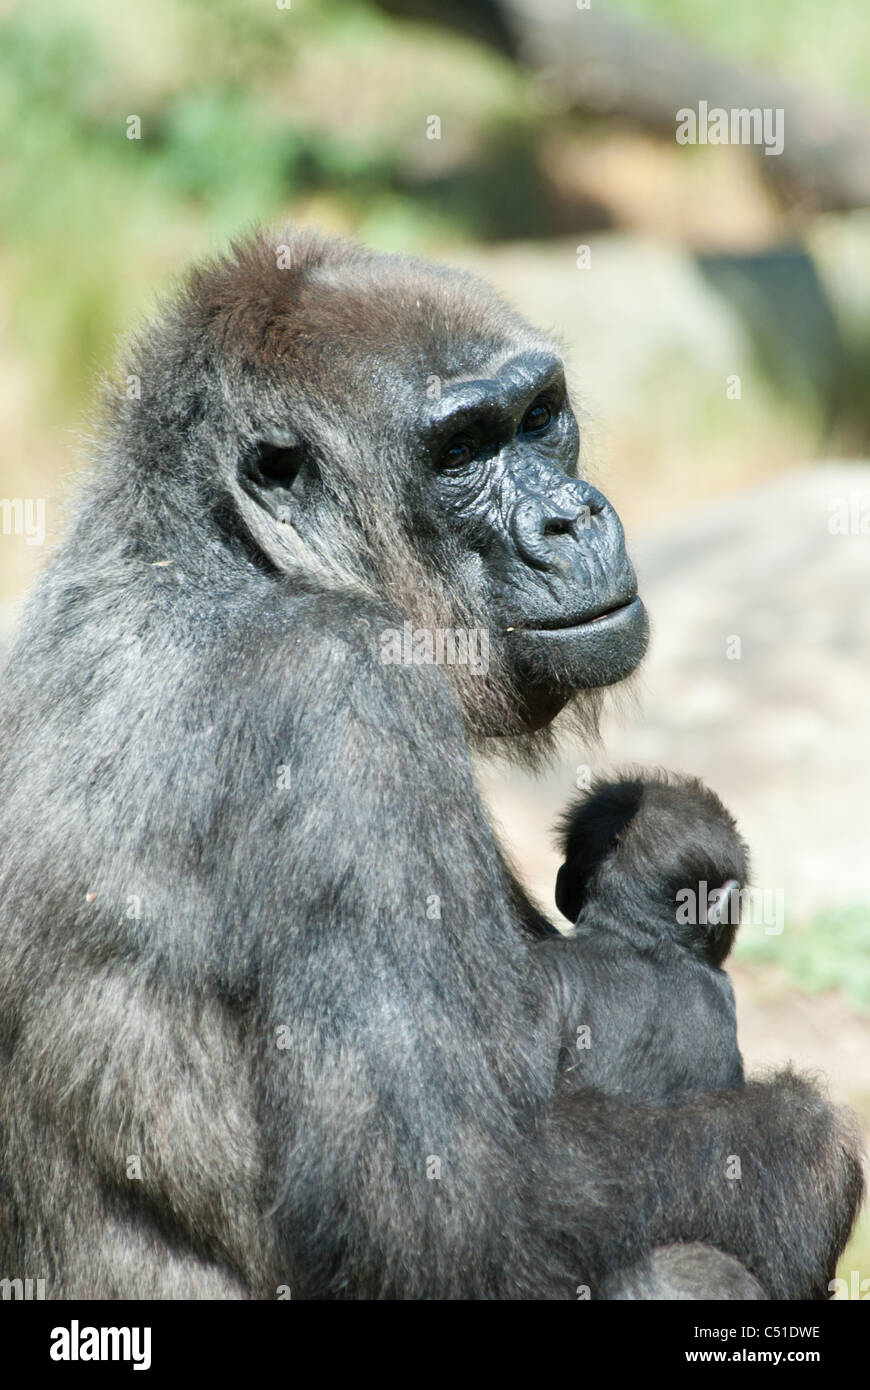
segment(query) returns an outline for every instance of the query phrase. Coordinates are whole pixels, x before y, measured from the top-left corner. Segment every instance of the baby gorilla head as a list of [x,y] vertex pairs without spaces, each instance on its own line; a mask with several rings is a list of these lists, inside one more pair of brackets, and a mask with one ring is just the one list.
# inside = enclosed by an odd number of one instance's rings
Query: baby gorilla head
[[557,875],[556,902],[561,912],[574,923],[593,905],[596,922],[606,918],[628,930],[646,930],[659,935],[663,931],[713,965],[720,965],[731,949],[739,918],[737,891],[749,876],[748,851],[729,812],[715,794],[696,779],[662,772],[645,773],[624,780],[597,780],[589,793],[571,806],[560,822],[565,861]]

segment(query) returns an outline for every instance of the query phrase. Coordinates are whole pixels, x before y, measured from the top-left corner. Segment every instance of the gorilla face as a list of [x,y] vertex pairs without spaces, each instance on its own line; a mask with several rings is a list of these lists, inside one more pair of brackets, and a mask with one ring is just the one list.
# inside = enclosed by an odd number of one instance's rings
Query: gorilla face
[[[436,620],[419,605],[425,587],[455,602],[454,617],[441,605],[449,626],[485,626],[513,716],[506,730],[491,709],[480,714],[480,692],[467,683],[460,694],[467,713],[478,703],[477,726],[493,733],[540,730],[577,692],[596,690],[627,678],[644,656],[648,625],[618,517],[603,495],[577,475],[579,436],[560,358],[551,343],[472,277],[398,258],[369,255],[278,282],[280,292],[232,306],[225,288],[219,301],[246,356],[238,381],[255,381],[267,371],[276,402],[272,428],[257,424],[257,449],[245,455],[240,482],[249,495],[309,548],[307,563],[341,564],[424,626]],[[283,568],[297,566],[300,552],[262,533],[259,542]],[[262,414],[262,392],[253,407]]]
[[423,434],[433,494],[448,525],[464,541],[466,570],[474,571],[495,640],[503,640],[520,689],[536,710],[560,705],[575,691],[612,684],[632,673],[647,648],[647,620],[617,514],[600,492],[577,476],[578,426],[568,399],[562,362],[550,353],[533,351],[509,357],[492,376],[444,386],[430,413]]

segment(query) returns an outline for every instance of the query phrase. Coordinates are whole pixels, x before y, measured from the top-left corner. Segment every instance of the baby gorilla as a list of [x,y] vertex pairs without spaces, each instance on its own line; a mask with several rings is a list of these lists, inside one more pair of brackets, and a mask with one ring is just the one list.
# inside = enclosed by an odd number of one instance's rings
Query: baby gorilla
[[[591,792],[568,810],[561,822],[565,862],[557,874],[556,901],[561,912],[576,924],[572,949],[582,951],[584,989],[580,1007],[561,1020],[564,1081],[638,1102],[678,1104],[699,1093],[743,1086],[743,1063],[737,1046],[735,1003],[730,981],[721,968],[733,942],[739,919],[739,889],[749,875],[748,853],[732,818],[717,796],[696,779],[645,773],[642,778],[596,782]],[[567,953],[558,948],[552,954],[557,971],[569,969]]]

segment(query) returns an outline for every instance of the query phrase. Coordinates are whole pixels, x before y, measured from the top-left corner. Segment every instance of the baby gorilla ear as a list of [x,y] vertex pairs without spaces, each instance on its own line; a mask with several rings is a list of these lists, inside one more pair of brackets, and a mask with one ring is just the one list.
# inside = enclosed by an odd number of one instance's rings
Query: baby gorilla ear
[[622,835],[637,814],[644,791],[644,782],[635,778],[609,782],[596,782],[588,794],[575,801],[558,820],[559,838],[566,860],[557,873],[555,899],[559,912],[575,923],[587,899],[594,876],[614,851]]
[[572,864],[564,863],[560,867],[557,873],[555,893],[555,901],[558,909],[570,922],[575,922],[579,914],[583,898],[580,887],[575,877]]
[[740,921],[741,909],[740,891],[742,883],[731,877],[719,887],[708,888],[706,912],[706,935],[705,948],[709,959],[717,966],[721,966],[731,951]]
[[720,887],[708,891],[707,921],[710,925],[718,927],[724,923],[735,923],[739,917],[740,907],[739,892],[741,886],[736,879],[729,879]]
[[246,455],[240,466],[240,480],[246,491],[277,521],[289,520],[291,503],[306,462],[306,453],[302,440],[293,430],[273,430],[264,434]]

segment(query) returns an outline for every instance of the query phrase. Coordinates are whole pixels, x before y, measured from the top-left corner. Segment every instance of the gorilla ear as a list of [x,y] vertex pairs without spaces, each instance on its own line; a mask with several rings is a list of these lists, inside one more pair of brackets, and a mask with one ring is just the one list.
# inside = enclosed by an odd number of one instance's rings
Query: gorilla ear
[[283,520],[285,512],[293,499],[294,491],[305,461],[305,450],[299,436],[290,429],[265,433],[244,458],[240,470],[240,481],[247,492],[277,520]]
[[707,917],[708,924],[716,927],[726,924],[734,925],[739,922],[740,913],[739,884],[736,879],[728,879],[723,885],[708,892]]
[[567,863],[563,863],[558,871],[556,881],[555,900],[560,913],[573,923],[575,923],[581,907],[580,896]]

